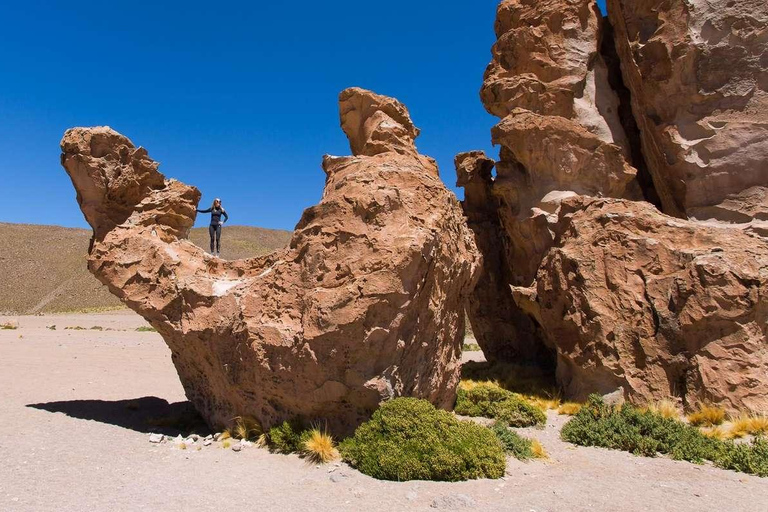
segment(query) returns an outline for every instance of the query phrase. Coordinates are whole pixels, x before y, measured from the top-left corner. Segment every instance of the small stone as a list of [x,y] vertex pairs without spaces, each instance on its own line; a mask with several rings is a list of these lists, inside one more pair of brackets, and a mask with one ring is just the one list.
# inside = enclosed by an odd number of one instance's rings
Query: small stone
[[210,446],[212,444],[213,440],[211,439],[206,439],[203,441],[203,445],[206,446]]
[[161,443],[165,440],[165,436],[162,434],[154,433],[149,435],[149,442],[152,443]]
[[232,445],[231,449],[236,452],[240,452],[242,450],[243,446],[239,444],[236,444]]
[[189,437],[189,439],[191,439],[196,442],[197,441],[200,439],[200,436],[196,434],[191,434]]
[[213,438],[215,441],[219,441],[223,433],[219,432],[215,434]]
[[338,483],[349,477],[346,474],[342,473],[335,473],[330,475],[330,480],[335,483]]
[[434,499],[430,506],[431,508],[444,509],[471,508],[476,506],[476,501],[470,496],[463,494],[452,494],[443,496]]

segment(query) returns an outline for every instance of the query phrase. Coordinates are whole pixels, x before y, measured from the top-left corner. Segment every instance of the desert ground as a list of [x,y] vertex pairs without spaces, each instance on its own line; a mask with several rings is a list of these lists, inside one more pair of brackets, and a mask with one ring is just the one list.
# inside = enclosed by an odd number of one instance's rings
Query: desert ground
[[[551,412],[545,429],[520,429],[522,434],[540,439],[550,456],[547,461],[521,462],[510,458],[505,478],[457,483],[376,481],[341,463],[317,467],[295,456],[280,455],[249,446],[237,452],[214,445],[181,450],[172,442],[150,444],[153,419],[169,416],[184,408],[185,396],[170,359],[170,352],[157,332],[136,331],[146,323],[139,316],[127,311],[92,314],[0,317],[0,323],[17,323],[18,329],[0,330],[0,440],[0,511],[16,511],[233,510],[425,511],[429,510],[544,511],[620,510],[624,512],[718,510],[761,511],[768,510],[768,479],[662,458],[641,458],[623,452],[573,446],[559,440],[559,429],[568,419]],[[482,353],[467,353],[465,359],[482,359]]]

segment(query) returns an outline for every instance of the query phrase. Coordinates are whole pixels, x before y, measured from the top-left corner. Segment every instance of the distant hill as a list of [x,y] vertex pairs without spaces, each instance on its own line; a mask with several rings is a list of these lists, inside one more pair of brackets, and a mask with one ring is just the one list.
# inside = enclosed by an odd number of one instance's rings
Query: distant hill
[[[86,255],[92,230],[39,225],[0,223],[0,314],[32,314],[42,312],[53,312],[95,310],[121,306],[120,302],[94,277],[88,272],[86,265]],[[243,226],[225,226],[222,238],[222,256],[227,259],[239,259],[265,254],[288,245],[291,236],[291,232]],[[209,250],[208,228],[194,228],[189,239],[201,248]]]

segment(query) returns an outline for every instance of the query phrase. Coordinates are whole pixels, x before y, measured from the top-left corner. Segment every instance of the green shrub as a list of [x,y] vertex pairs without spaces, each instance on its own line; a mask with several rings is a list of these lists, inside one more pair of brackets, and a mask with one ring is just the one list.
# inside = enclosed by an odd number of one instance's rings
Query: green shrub
[[768,477],[768,440],[758,436],[750,445],[744,444],[728,443],[728,447],[714,463],[719,467],[757,475],[761,477]]
[[532,441],[519,435],[513,431],[509,429],[509,425],[503,422],[497,421],[491,428],[494,433],[504,446],[506,452],[511,455],[520,460],[528,460],[534,458],[532,447]]
[[446,411],[435,409],[428,401],[411,398],[399,398],[385,403],[370,420],[359,427],[353,436],[342,442],[339,448],[343,459],[363,473],[378,479],[398,481],[416,480],[453,481],[481,478],[501,478],[505,470],[504,448],[499,440],[490,429],[471,422],[462,422]]
[[708,460],[721,467],[768,477],[768,441],[758,439],[751,445],[737,444],[707,436],[699,429],[673,418],[666,418],[653,411],[639,409],[627,404],[617,408],[606,405],[600,396],[592,395],[587,405],[562,428],[561,436],[565,441],[584,446],[596,446],[627,451],[640,455],[652,457],[658,453],[669,454],[673,459],[701,463]]
[[457,414],[475,417],[485,417],[497,419],[513,427],[525,427],[537,425],[544,425],[546,421],[546,416],[542,410],[532,405],[517,395],[490,383],[483,383],[467,389],[459,388],[455,410]]
[[285,454],[302,452],[304,443],[309,439],[310,432],[306,430],[302,422],[298,420],[292,421],[285,421],[281,424],[269,430],[267,438],[270,450]]

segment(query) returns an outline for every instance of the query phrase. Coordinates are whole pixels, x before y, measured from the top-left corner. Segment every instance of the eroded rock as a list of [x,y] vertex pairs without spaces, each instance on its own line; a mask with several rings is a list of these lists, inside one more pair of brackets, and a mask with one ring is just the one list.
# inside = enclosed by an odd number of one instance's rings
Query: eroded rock
[[716,403],[732,411],[765,411],[768,407],[768,244],[764,239],[733,228],[711,227],[666,216],[647,203],[580,197],[564,201],[557,231],[559,243],[543,260],[534,290],[518,290],[516,296],[523,307],[535,313],[549,341],[557,349],[557,377],[569,397],[582,400],[591,392],[609,393],[621,387],[632,401],[643,403],[671,396],[680,397],[685,405]]
[[744,225],[764,234],[768,233],[768,38],[768,3],[762,0],[671,0],[662,4],[655,0],[608,0],[608,7],[625,81],[632,93],[633,110],[642,134],[642,149],[666,212],[676,216]]
[[188,398],[213,428],[228,426],[236,416],[254,416],[266,427],[297,416],[326,421],[334,432],[346,433],[368,417],[382,400],[403,395],[424,398],[441,407],[452,407],[458,381],[464,329],[463,303],[476,278],[479,256],[456,199],[440,181],[434,161],[418,154],[413,142],[418,133],[402,103],[357,88],[340,94],[341,124],[349,137],[354,157],[325,157],[326,186],[321,202],[305,211],[288,248],[263,257],[233,262],[210,258],[186,239],[200,195],[196,189],[163,177],[144,149],[107,127],[69,129],[62,140],[62,161],[78,193],[78,201],[95,234],[87,263],[91,272],[128,306],[146,318],[166,340]]

